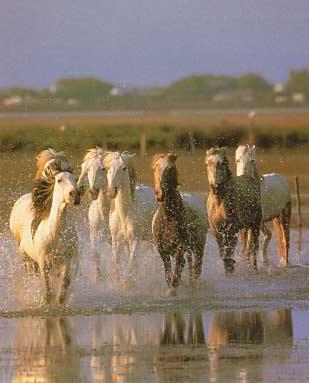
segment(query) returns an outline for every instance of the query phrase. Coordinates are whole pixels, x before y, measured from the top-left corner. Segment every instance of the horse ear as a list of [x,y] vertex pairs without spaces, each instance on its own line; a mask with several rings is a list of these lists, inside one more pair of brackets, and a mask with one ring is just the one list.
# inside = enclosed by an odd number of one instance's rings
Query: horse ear
[[251,151],[251,155],[252,153],[255,157],[256,153],[256,148],[254,144],[251,148],[250,153]]
[[173,153],[169,153],[167,156],[169,160],[173,163],[175,163],[175,162],[177,158],[177,154]]

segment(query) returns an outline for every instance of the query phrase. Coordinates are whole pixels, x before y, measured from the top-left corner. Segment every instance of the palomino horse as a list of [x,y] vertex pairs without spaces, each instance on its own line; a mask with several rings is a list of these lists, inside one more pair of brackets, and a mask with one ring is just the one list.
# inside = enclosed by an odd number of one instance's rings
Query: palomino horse
[[257,170],[256,163],[255,146],[241,145],[237,149],[235,154],[237,169],[237,176],[247,175],[252,177],[260,188],[261,193],[262,211],[262,221],[261,230],[264,236],[263,249],[263,263],[267,265],[269,263],[267,255],[268,246],[272,236],[271,232],[265,224],[267,222],[272,221],[277,237],[280,262],[281,266],[288,266],[288,261],[290,234],[291,202],[291,191],[289,186],[285,179],[279,174],[274,173],[270,174],[266,174],[261,177]]
[[129,256],[128,269],[130,278],[132,278],[135,265],[136,250],[138,241],[136,233],[136,205],[135,196],[136,174],[132,159],[136,154],[132,155],[126,152],[121,153],[117,152],[111,152],[106,155],[103,161],[104,168],[107,168],[108,193],[111,200],[111,205],[109,219],[109,224],[112,241],[112,247],[114,270],[113,276],[115,280],[119,280],[121,276],[120,273],[120,247],[123,243]]
[[106,154],[102,148],[97,147],[92,149],[89,149],[83,160],[81,173],[78,180],[77,185],[80,191],[85,188],[87,182],[90,188],[86,191],[91,195],[92,200],[89,207],[88,215],[90,234],[90,238],[96,261],[96,268],[97,278],[101,278],[101,257],[98,251],[99,245],[102,240],[109,238],[109,220],[108,220],[110,205],[107,193],[107,176],[103,166],[103,160]]
[[[194,284],[201,274],[202,268],[202,262],[207,231],[207,222],[203,215],[198,214],[198,211],[184,202],[178,189],[177,171],[175,163],[177,156],[171,153],[169,154],[155,154],[152,161],[152,167],[154,175],[154,188],[156,199],[160,204],[153,218],[152,225],[153,236],[164,265],[166,282],[169,288],[167,295],[175,294],[181,277],[182,270],[185,264],[184,254],[188,253],[189,272],[190,284]],[[171,269],[171,255],[174,259],[175,265],[173,273]],[[194,258],[194,266],[192,262],[192,255]]]
[[243,176],[234,179],[231,174],[225,152],[223,148],[211,148],[206,155],[206,163],[210,190],[207,202],[207,210],[208,218],[211,230],[218,244],[220,255],[223,260],[226,273],[228,274],[234,271],[234,262],[233,255],[237,240],[237,233],[241,230],[246,230],[248,233],[247,253],[253,269],[257,269],[257,253],[259,245],[259,236],[262,216],[262,212],[259,189],[251,177]]
[[53,295],[50,285],[50,273],[53,272],[61,277],[61,288],[57,298],[59,304],[65,303],[68,288],[70,283],[71,265],[72,260],[76,257],[78,260],[78,243],[77,234],[74,226],[67,217],[67,205],[72,203],[79,204],[79,193],[77,188],[76,177],[71,173],[67,171],[61,171],[57,157],[46,162],[40,173],[40,177],[35,180],[34,187],[31,193],[24,195],[17,200],[13,207],[10,217],[10,229],[18,244],[20,254],[26,265],[30,262],[37,265],[44,283],[45,289],[45,303],[49,303]]

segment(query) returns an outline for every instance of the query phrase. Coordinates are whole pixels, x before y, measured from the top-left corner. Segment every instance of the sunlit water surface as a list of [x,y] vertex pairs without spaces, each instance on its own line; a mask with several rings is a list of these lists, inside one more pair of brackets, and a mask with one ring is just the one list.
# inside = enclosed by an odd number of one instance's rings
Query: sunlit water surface
[[[86,215],[86,201],[76,212],[81,258],[80,272],[72,282],[68,306],[62,309],[55,307],[42,307],[42,290],[39,278],[26,276],[8,228],[8,217],[13,201],[28,190],[33,176],[20,166],[21,182],[10,177],[2,187],[1,201],[0,276],[0,382],[225,382],[273,382],[309,381],[308,353],[309,287],[309,229],[303,229],[301,241],[297,230],[293,229],[291,235],[290,268],[280,268],[275,240],[271,242],[269,254],[271,262],[270,267],[263,267],[259,259],[259,273],[250,273],[246,262],[239,257],[239,246],[236,252],[236,269],[234,275],[226,278],[217,248],[211,234],[207,237],[201,281],[196,289],[189,288],[186,268],[176,297],[167,298],[161,259],[151,242],[142,242],[138,251],[135,285],[113,284],[110,279],[111,263],[111,245],[104,241],[97,247],[102,260],[102,278],[97,280],[94,252],[90,245]],[[124,275],[126,270],[126,258],[122,257]]]

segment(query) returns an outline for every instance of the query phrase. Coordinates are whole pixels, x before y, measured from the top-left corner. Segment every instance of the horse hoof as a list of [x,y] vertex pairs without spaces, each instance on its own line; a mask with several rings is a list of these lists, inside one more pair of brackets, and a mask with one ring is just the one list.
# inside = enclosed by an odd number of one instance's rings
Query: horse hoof
[[284,268],[288,266],[289,264],[285,261],[280,260],[279,266],[282,268]]
[[172,287],[168,288],[165,294],[165,297],[175,297],[176,295],[176,288]]

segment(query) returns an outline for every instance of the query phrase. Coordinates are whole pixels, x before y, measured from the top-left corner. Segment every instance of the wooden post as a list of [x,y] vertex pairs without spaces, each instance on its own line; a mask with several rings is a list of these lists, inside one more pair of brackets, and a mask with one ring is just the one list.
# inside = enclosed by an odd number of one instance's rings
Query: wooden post
[[147,131],[143,130],[140,137],[140,155],[141,157],[145,157],[147,150],[147,141],[146,132]]
[[195,152],[196,147],[195,146],[195,141],[194,136],[191,131],[190,133],[189,131],[190,143],[190,150],[192,152],[190,153]]
[[249,145],[254,145],[255,143],[255,138],[254,129],[255,125],[256,113],[253,109],[248,115],[249,122],[248,127],[248,141]]
[[300,230],[302,227],[301,209],[300,195],[299,190],[299,181],[298,176],[295,176],[295,182],[296,196],[297,206],[298,222],[298,226]]

